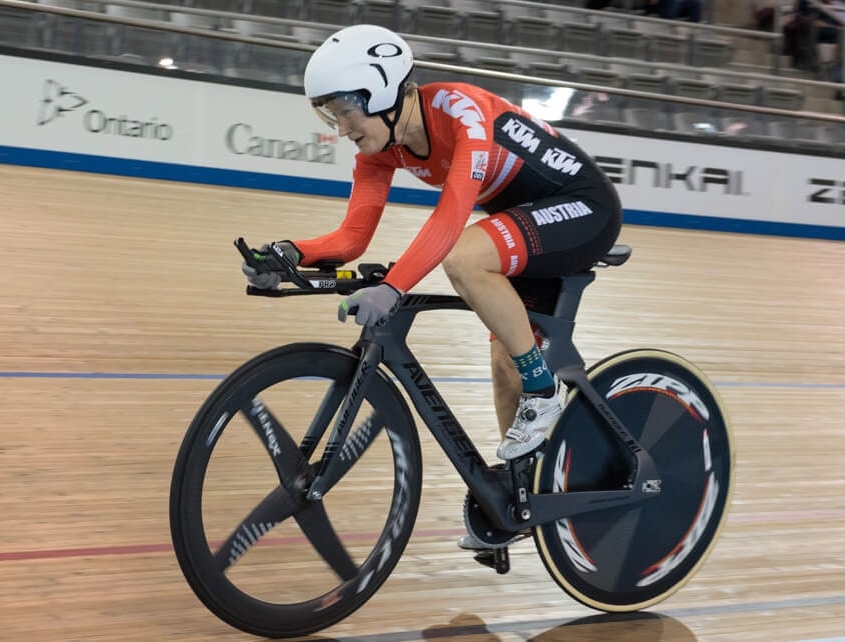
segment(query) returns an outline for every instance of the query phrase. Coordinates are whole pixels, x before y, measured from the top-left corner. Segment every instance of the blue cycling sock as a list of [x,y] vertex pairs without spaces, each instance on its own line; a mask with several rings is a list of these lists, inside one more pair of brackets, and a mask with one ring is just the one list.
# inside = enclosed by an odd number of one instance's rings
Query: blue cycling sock
[[554,380],[540,352],[538,346],[534,345],[532,349],[523,355],[512,357],[520,374],[524,393],[541,396],[552,396],[556,390]]

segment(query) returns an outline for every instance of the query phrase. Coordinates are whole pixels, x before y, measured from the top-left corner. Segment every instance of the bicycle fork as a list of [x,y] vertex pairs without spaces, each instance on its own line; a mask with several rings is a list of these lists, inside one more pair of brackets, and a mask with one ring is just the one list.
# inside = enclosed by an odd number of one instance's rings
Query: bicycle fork
[[364,436],[361,440],[359,452],[337,452],[357,440],[348,440],[351,422],[358,414],[369,383],[376,372],[382,357],[382,347],[376,343],[366,343],[351,382],[348,393],[344,399],[322,457],[317,474],[306,493],[306,499],[313,501],[320,501],[329,490],[368,446],[374,432],[380,429],[380,422],[376,416],[369,417],[356,429]]

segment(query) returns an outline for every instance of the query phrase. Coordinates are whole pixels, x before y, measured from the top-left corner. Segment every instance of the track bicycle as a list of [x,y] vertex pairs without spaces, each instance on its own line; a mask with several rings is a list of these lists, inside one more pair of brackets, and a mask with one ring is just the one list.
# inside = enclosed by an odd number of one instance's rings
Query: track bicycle
[[[361,607],[390,576],[412,533],[423,487],[420,439],[404,392],[465,484],[464,520],[468,531],[490,547],[475,558],[503,574],[511,568],[507,545],[515,537],[532,535],[537,551],[553,580],[576,601],[602,611],[635,611],[655,604],[673,594],[700,568],[715,544],[727,514],[734,480],[732,438],[725,411],[712,384],[695,366],[677,355],[656,349],[633,349],[609,356],[587,368],[572,340],[575,319],[584,289],[594,281],[598,269],[624,264],[632,250],[619,244],[588,271],[565,277],[553,315],[529,314],[549,340],[543,350],[547,364],[568,387],[563,414],[539,450],[505,464],[487,464],[405,341],[418,313],[469,310],[456,295],[405,293],[394,315],[383,325],[363,328],[352,348],[307,341],[278,347],[252,358],[227,376],[208,397],[188,427],[174,465],[170,497],[170,525],[176,558],[189,585],[205,607],[229,625],[255,635],[278,638],[307,635],[335,624]],[[285,297],[348,293],[380,283],[390,266],[361,264],[356,272],[328,262],[314,268],[297,268],[277,252],[285,287],[271,291],[246,287],[249,295]],[[246,261],[264,269],[242,238],[235,243]]]

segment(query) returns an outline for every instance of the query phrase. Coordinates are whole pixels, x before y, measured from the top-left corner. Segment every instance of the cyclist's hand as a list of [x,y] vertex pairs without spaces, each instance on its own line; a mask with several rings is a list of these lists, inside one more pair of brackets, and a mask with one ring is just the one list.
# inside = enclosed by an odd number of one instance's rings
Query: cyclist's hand
[[[287,239],[270,244],[289,261],[295,266],[299,265],[302,255],[293,243]],[[270,246],[262,246],[266,247],[268,252],[270,251]]]
[[244,262],[242,265],[242,271],[251,285],[260,289],[275,289],[281,282],[281,276],[275,272],[266,272],[260,273],[254,268],[248,265]]
[[278,286],[282,279],[279,273],[285,270],[275,254],[271,245],[287,259],[297,266],[302,256],[291,241],[280,241],[272,244],[266,244],[253,253],[253,259],[263,267],[258,270],[245,262],[242,265],[242,271],[251,285],[261,289],[272,289]]
[[364,288],[356,291],[342,302],[338,309],[338,320],[345,323],[348,313],[354,313],[357,325],[373,326],[383,324],[397,309],[402,293],[385,282],[376,286]]

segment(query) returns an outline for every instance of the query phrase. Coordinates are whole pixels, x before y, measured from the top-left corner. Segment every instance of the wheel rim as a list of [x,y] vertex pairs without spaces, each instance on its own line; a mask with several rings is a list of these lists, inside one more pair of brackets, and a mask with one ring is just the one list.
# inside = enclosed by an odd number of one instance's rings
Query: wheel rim
[[[358,462],[322,499],[331,523],[354,565],[351,578],[341,578],[323,562],[294,520],[249,524],[235,541],[229,536],[250,510],[280,485],[269,456],[274,446],[261,436],[238,409],[258,398],[301,448],[322,452],[322,444],[303,445],[303,438],[334,377],[347,382],[355,359],[332,359],[322,355],[299,355],[299,366],[286,357],[287,369],[301,376],[280,379],[271,368],[252,370],[251,376],[232,385],[230,394],[221,394],[219,402],[207,408],[186,465],[176,522],[181,524],[177,554],[191,586],[210,610],[234,626],[261,635],[300,635],[323,628],[359,607],[386,578],[405,545],[415,517],[419,493],[419,448],[408,437],[409,426],[400,406],[377,383],[374,394],[381,397],[377,414],[369,396],[358,417],[374,415],[383,419],[382,425],[398,427],[399,433],[384,429]],[[235,561],[221,570],[218,554],[222,541],[234,541]],[[334,423],[329,421],[323,444]],[[314,475],[319,460],[307,472]],[[362,498],[360,488],[368,488],[366,496]]]

